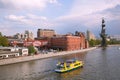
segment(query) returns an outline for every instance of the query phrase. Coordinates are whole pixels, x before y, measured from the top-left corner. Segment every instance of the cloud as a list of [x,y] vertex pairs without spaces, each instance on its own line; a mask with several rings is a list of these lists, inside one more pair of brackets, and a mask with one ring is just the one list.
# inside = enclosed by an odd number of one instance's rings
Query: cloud
[[11,14],[4,17],[5,20],[4,23],[0,23],[0,29],[1,29],[3,34],[8,35],[13,35],[19,32],[20,33],[24,32],[24,30],[29,30],[34,32],[34,35],[36,35],[36,30],[39,28],[45,29],[43,28],[48,29],[55,29],[55,27],[56,23],[52,20],[49,20],[48,18],[44,16],[40,16],[32,14],[20,15]]
[[49,4],[59,4],[57,0],[32,0],[34,1],[26,0],[0,0],[1,7],[0,5],[0,7],[3,8],[3,7],[6,8],[10,8],[14,9],[12,8],[17,9],[30,9],[28,10],[33,9],[38,9],[42,10],[43,9]]
[[[56,24],[47,18],[48,17],[43,16],[39,16],[31,14],[27,14],[26,16],[22,16],[16,15],[10,14],[12,15],[5,16],[5,19],[11,23],[18,25],[21,24],[23,24],[29,27],[30,26],[31,26],[35,27],[36,25],[36,27],[39,26],[43,28],[46,27],[47,28],[52,27]],[[13,23],[13,22],[14,22],[15,23]]]
[[43,20],[47,20],[47,17],[43,16],[39,16],[32,14],[27,14],[27,16],[29,19],[40,20],[38,19]]
[[92,1],[84,0],[75,0],[75,1],[72,8],[70,12],[70,15],[82,15],[80,16],[89,14],[102,11],[106,9],[115,7],[116,5],[120,4],[120,0],[113,0],[115,1],[111,0],[98,0],[100,1],[96,0],[90,0]]
[[[119,18],[116,14],[119,12],[114,12],[116,11],[117,11],[116,6],[120,5],[120,0],[113,0],[115,1],[111,0],[98,0],[100,1],[96,0],[89,1],[87,0],[75,0],[75,2],[74,2],[72,7],[70,11],[69,11],[67,15],[61,16],[57,18],[57,20],[70,23],[72,22],[73,23],[74,21],[74,24],[81,24],[89,28],[89,27],[93,28],[97,26],[98,25],[100,25],[101,21],[101,20],[103,17],[108,20],[111,21],[109,20],[113,20]],[[110,11],[111,8],[111,10],[115,10],[115,11],[111,12],[113,11]],[[116,13],[114,14],[112,13]]]
[[[113,34],[117,33],[115,34],[120,34],[119,29],[120,31],[120,27],[118,25],[120,25],[120,23],[118,23],[120,21],[120,0],[113,0],[115,1],[109,0],[99,0],[101,1],[95,0],[90,1],[86,0],[75,0],[75,1],[70,11],[65,15],[58,17],[56,20],[58,24],[58,25],[65,26],[67,32],[68,31],[76,31],[74,30],[84,31],[88,29],[89,29],[95,33],[97,35],[99,35],[101,28],[101,21],[104,16],[106,23],[105,22],[106,26],[108,34],[113,33]],[[117,23],[116,22],[117,25],[115,25],[115,23],[116,21]],[[64,30],[63,28],[62,30]]]
[[22,22],[26,20],[25,17],[26,16],[20,16],[12,15],[8,15],[10,16],[5,16],[6,19],[14,21],[18,21]]
[[120,20],[120,14],[119,16],[120,12],[120,5],[116,5],[115,7],[111,8],[108,9],[104,11],[105,12],[101,14],[103,14],[106,13],[108,17],[106,17],[110,20]]
[[[102,17],[104,17],[106,22],[106,25],[111,24],[111,26],[116,26],[118,25],[112,24],[112,21],[118,21],[117,24],[119,24],[120,16],[120,0],[99,0],[101,1],[95,0],[91,0],[93,1],[87,0],[74,0],[73,3],[74,4],[68,4],[70,5],[69,9],[65,10],[63,9],[63,12],[64,14],[59,13],[55,10],[57,10],[64,8],[61,6],[68,6],[64,3],[58,8],[53,8],[56,6],[48,6],[51,4],[55,4],[59,5],[60,3],[59,4],[58,0],[36,0],[32,1],[26,0],[0,0],[0,8],[4,9],[3,11],[1,9],[2,14],[1,12],[2,15],[0,16],[2,21],[5,21],[6,25],[4,23],[3,25],[8,26],[11,24],[10,27],[14,28],[15,27],[17,26],[18,27],[22,26],[23,29],[29,29],[33,30],[35,27],[36,31],[38,28],[48,28],[57,30],[58,33],[63,33],[72,32],[77,30],[82,31],[84,31],[88,29],[98,32],[98,28],[100,31],[101,21]],[[9,9],[5,9],[6,8],[15,9],[14,11],[9,11]],[[5,19],[2,20],[2,17],[5,16]],[[107,28],[112,30],[113,27],[109,28]],[[32,11],[26,11],[26,9],[30,10]],[[59,14],[59,16],[57,15],[56,17],[56,14]],[[20,10],[21,8],[22,10],[22,11]],[[42,11],[37,11],[39,10],[40,10]],[[106,26],[109,27],[111,27],[110,26]],[[38,10],[36,11],[37,8]],[[115,27],[118,28],[120,27]],[[4,12],[5,10],[6,12]],[[2,23],[1,25],[2,27]],[[8,29],[10,29],[9,27]],[[115,30],[114,28],[113,30]],[[44,10],[45,9],[47,10]],[[5,15],[4,14],[5,13]]]
[[[27,14],[23,16],[24,15],[19,16],[21,15],[17,16],[19,15],[10,15],[6,16],[6,19],[11,20],[11,22],[14,21],[19,22],[19,24],[24,24],[29,27],[29,26],[41,28],[49,28],[57,30],[57,32],[64,33],[76,31],[76,30],[83,31],[83,32],[87,30],[88,29],[96,31],[94,30],[99,29],[100,29],[102,17],[105,17],[105,21],[109,22],[108,21],[116,20],[120,19],[119,13],[120,13],[119,9],[120,7],[119,5],[114,6],[116,7],[106,9],[99,12],[97,12],[89,14],[83,15],[84,16],[78,15],[68,15],[70,14],[63,16],[58,17],[55,19],[50,19],[44,16],[40,16],[33,14]],[[97,30],[96,32],[98,32]]]

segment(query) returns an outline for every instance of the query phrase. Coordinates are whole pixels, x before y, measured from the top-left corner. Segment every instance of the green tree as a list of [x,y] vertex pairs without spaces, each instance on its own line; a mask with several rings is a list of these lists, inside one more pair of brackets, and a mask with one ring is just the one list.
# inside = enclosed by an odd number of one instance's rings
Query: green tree
[[110,44],[108,45],[116,44],[120,44],[120,41],[115,39],[112,39],[106,43]]
[[28,49],[29,55],[34,55],[36,51],[34,47],[33,46],[29,46]]
[[8,46],[9,43],[7,38],[2,36],[0,36],[0,46]]
[[89,42],[90,47],[94,47],[95,45],[95,40],[91,39]]
[[95,45],[100,45],[101,44],[101,40],[97,40],[99,39],[95,40]]
[[100,45],[101,41],[99,40],[95,40],[91,39],[89,42],[90,47],[94,47],[98,45]]

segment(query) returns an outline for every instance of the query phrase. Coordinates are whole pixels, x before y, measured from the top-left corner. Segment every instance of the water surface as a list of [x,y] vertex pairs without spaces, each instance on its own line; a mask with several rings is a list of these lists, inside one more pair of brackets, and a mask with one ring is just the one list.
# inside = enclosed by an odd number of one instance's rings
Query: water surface
[[[120,53],[119,46],[115,46],[113,47],[109,47],[103,50],[104,49],[100,48],[87,52],[82,53],[78,53],[70,55],[60,56],[46,59],[38,60],[27,62],[20,63],[8,65],[2,66],[0,66],[0,80],[120,80]],[[54,70],[56,68],[55,64],[59,61],[64,61],[72,58],[76,58],[80,60],[83,60],[85,64],[83,68],[80,68],[76,70],[70,72],[64,73],[63,74],[55,73]]]

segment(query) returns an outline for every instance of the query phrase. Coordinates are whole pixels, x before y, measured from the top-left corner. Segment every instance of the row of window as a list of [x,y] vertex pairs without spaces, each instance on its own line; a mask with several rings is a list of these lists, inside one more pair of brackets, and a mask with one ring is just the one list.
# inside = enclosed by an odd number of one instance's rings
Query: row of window
[[19,56],[19,54],[15,53],[17,54],[10,54],[0,55],[0,59],[11,58]]

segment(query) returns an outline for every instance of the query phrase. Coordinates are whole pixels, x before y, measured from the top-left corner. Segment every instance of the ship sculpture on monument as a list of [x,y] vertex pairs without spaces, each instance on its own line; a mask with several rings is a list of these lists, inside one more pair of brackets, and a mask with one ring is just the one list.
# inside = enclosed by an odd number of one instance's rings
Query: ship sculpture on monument
[[101,47],[106,47],[107,45],[106,38],[107,36],[105,30],[105,21],[103,17],[102,19],[102,27],[101,31],[100,36],[102,39],[101,43]]

